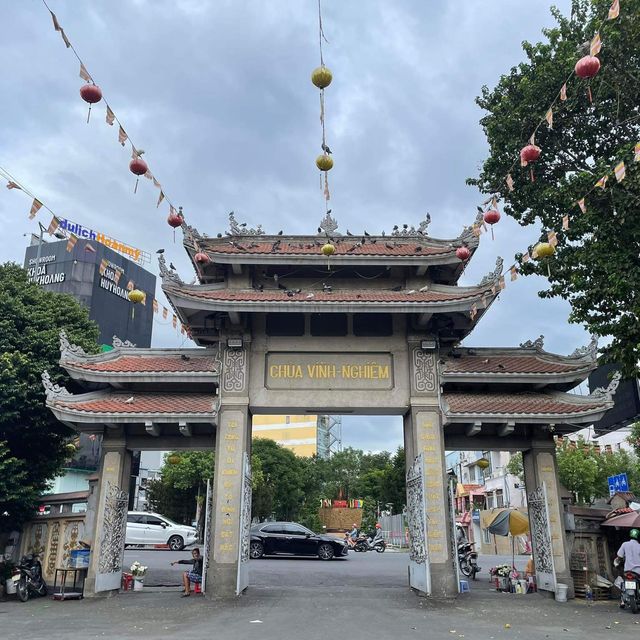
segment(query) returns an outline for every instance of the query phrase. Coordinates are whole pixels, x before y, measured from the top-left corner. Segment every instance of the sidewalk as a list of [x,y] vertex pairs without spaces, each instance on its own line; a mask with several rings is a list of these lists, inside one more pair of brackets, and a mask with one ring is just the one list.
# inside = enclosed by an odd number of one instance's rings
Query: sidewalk
[[131,640],[172,638],[182,640],[252,640],[325,640],[332,637],[404,640],[408,638],[490,640],[502,638],[583,640],[626,636],[639,637],[640,617],[618,609],[616,601],[602,601],[588,607],[582,600],[562,604],[540,594],[522,595],[497,593],[484,583],[455,601],[435,601],[419,598],[407,589],[368,586],[298,588],[252,587],[242,597],[228,601],[207,600],[200,596],[180,599],[178,590],[146,589],[139,593],[126,593],[114,598],[58,602],[47,599],[37,599],[24,604],[15,601],[0,603],[0,627],[3,640],[84,640],[90,638],[112,638]]

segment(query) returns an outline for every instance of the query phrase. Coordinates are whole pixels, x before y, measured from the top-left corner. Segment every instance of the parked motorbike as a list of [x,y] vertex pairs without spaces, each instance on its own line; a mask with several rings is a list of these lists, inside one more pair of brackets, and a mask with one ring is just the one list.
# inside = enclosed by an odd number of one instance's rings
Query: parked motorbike
[[457,545],[458,560],[461,573],[467,577],[471,577],[474,581],[476,578],[476,574],[482,570],[477,564],[478,553],[473,548],[476,543],[462,542]]
[[356,543],[354,549],[357,552],[375,551],[379,553],[383,553],[386,549],[386,542],[381,538],[374,541],[372,539],[365,536],[361,536],[356,539]]
[[16,593],[19,599],[23,602],[27,602],[31,595],[47,596],[47,587],[42,574],[42,566],[37,555],[24,555],[20,562],[14,569],[12,579],[16,586]]
[[640,575],[631,571],[626,571],[624,574],[624,582],[621,589],[622,601],[627,609],[628,607],[635,615],[640,609]]

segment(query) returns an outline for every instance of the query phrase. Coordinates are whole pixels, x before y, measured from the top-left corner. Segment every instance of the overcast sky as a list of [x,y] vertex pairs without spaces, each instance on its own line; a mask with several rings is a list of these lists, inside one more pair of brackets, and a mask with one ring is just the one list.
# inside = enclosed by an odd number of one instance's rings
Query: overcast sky
[[[226,231],[229,210],[252,227],[262,223],[267,232],[314,233],[325,211],[314,160],[320,149],[318,92],[308,78],[319,62],[316,0],[285,1],[193,0],[48,0],[63,28],[137,147],[145,150],[148,164],[175,205],[182,205],[188,222],[209,235]],[[330,174],[331,206],[342,231],[390,232],[393,224],[418,224],[429,211],[431,236],[451,238],[472,221],[483,197],[464,180],[476,174],[488,151],[479,122],[483,112],[473,103],[483,84],[493,87],[501,74],[522,60],[521,40],[539,41],[543,27],[552,25],[549,0],[367,1],[324,0],[325,60],[335,79],[326,92],[327,141],[334,153],[335,166]],[[50,16],[40,0],[0,3],[2,73],[0,77],[0,163],[58,214],[151,252],[163,246],[186,282],[194,276],[182,249],[180,231],[174,244],[165,204],[156,210],[157,190],[145,179],[134,196],[134,178],[128,169],[130,150],[117,144],[117,128],[106,125],[104,103],[95,106],[88,126],[85,103],[79,98],[78,62],[53,28]],[[567,324],[569,305],[536,297],[545,280],[533,276],[508,285],[465,344],[513,346],[544,333],[546,350],[567,354],[589,341],[582,327]],[[460,284],[475,284],[493,268],[498,254],[510,265],[514,254],[537,239],[538,228],[522,228],[504,217],[495,228],[495,242],[487,234]],[[26,235],[38,227],[28,216],[30,201],[23,193],[0,190],[0,218],[5,233],[0,258],[23,262]],[[345,418],[344,442],[372,449],[395,448],[401,441],[400,423],[388,429],[373,421]],[[154,346],[180,346],[184,339],[167,324],[155,323]],[[47,226],[51,216],[43,208],[37,219]],[[566,13],[570,0],[554,1]],[[158,301],[167,304],[158,286]]]

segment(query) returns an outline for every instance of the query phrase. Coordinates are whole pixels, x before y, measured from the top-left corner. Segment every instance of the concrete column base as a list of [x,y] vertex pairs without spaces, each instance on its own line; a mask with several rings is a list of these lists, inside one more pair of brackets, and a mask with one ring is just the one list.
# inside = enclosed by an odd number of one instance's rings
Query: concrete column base
[[230,563],[220,564],[213,562],[209,567],[209,576],[206,589],[206,596],[214,598],[227,598],[236,596],[237,578],[238,568],[236,563]]

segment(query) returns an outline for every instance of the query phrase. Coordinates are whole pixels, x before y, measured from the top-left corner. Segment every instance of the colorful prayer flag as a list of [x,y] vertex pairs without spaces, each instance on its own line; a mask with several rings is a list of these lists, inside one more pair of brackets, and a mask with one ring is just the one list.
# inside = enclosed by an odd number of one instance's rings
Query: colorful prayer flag
[[57,31],[61,31],[61,28],[59,23],[55,14],[50,10],[50,13],[52,18],[54,29]]
[[565,231],[569,229],[569,217],[568,215],[564,215],[562,221],[562,229],[565,230]]
[[155,177],[153,177],[153,182],[154,186],[160,189],[162,188],[160,183],[159,183]]
[[506,182],[507,186],[510,192],[512,192],[514,189],[514,184],[513,179],[510,173],[507,175]]
[[477,314],[477,308],[476,304],[474,304],[471,306],[470,313],[470,318],[473,320]]
[[161,189],[157,203],[157,208],[159,207],[164,198],[164,194],[162,190]]
[[71,44],[65,33],[63,29],[60,29],[60,33],[63,40],[67,48],[71,48]]
[[132,291],[134,288],[134,282],[131,280],[129,280],[126,288],[127,288],[128,291]]
[[150,180],[154,179],[153,178],[153,175],[149,169],[145,172],[144,177]]
[[598,187],[604,190],[606,187],[606,185],[608,178],[606,175],[599,179],[595,185],[595,187]]
[[8,181],[6,188],[10,190],[13,189],[17,189],[22,190],[20,186],[14,182],[12,181]]
[[114,123],[115,119],[115,115],[111,109],[107,105],[106,116],[106,123],[112,126]]
[[567,99],[567,88],[566,83],[561,87],[560,94],[560,100],[562,101],[566,101]]
[[85,251],[92,253],[96,253],[96,248],[92,245],[88,243],[85,246]]
[[529,252],[527,251],[522,255],[522,259],[521,259],[523,263],[527,263],[529,261],[530,257]]
[[553,247],[557,246],[558,242],[557,239],[557,235],[555,231],[549,231],[547,235],[548,239],[548,243]]
[[587,210],[585,200],[583,197],[582,199],[578,200],[577,203],[583,214],[586,213]]
[[172,324],[173,328],[176,328],[177,326],[177,317],[174,313],[172,316]]
[[181,325],[180,330],[181,334],[184,335],[185,333],[184,326]]
[[619,0],[613,0],[613,2],[608,12],[608,14],[607,19],[611,20],[617,18],[620,12],[620,4]]
[[42,206],[42,204],[39,200],[35,199],[34,199],[30,210],[29,217],[31,219],[33,219],[37,214],[37,213]]
[[58,228],[59,227],[59,223],[58,219],[54,216],[53,216],[48,228],[47,231],[50,235],[53,235]]
[[128,138],[128,137],[121,125],[119,128],[118,139],[121,145],[124,146]]
[[100,264],[99,267],[99,273],[102,277],[103,276],[107,266],[107,261],[106,259],[102,259]]
[[635,144],[634,149],[634,162],[640,162],[640,142],[639,142]]
[[499,281],[499,286],[501,290],[506,288],[506,284],[504,276],[500,276]]
[[77,237],[73,235],[71,235],[67,243],[66,248],[67,252],[71,252],[75,246],[77,242]]
[[596,33],[591,42],[590,47],[590,56],[596,56],[600,52],[602,44],[601,38],[599,32]]
[[79,76],[84,80],[87,82],[91,82],[93,80],[92,79],[90,75],[86,69],[83,63],[80,63],[80,69]]
[[156,299],[154,299],[153,302],[153,310],[155,314],[157,314],[159,309],[158,303]]
[[549,129],[553,129],[553,114],[552,107],[551,109],[550,107],[545,116],[545,118],[548,124]]
[[518,275],[517,269],[515,265],[510,268],[510,272],[511,276],[510,277],[511,281],[515,281],[517,279]]
[[624,161],[622,161],[615,167],[614,172],[617,181],[620,182],[624,179],[626,174],[626,170]]
[[168,310],[167,308],[163,306],[162,315],[163,319],[165,319],[166,320],[168,316]]

